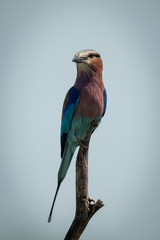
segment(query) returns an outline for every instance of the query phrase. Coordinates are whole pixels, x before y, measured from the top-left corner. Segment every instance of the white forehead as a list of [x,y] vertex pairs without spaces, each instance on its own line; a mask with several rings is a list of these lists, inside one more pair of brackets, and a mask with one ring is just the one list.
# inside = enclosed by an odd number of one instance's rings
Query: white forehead
[[100,54],[96,51],[91,49],[85,49],[87,50],[83,50],[75,53],[75,56],[80,57],[86,57],[90,54],[92,53],[95,54]]

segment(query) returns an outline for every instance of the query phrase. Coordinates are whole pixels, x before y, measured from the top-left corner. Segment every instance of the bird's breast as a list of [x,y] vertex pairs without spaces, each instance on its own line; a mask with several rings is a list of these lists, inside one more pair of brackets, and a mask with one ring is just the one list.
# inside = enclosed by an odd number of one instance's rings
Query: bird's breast
[[103,98],[104,85],[99,85],[95,83],[91,82],[91,83],[85,86],[81,89],[81,93],[79,102],[76,113],[78,115],[87,117],[91,119],[94,119],[102,116],[103,112],[104,105]]

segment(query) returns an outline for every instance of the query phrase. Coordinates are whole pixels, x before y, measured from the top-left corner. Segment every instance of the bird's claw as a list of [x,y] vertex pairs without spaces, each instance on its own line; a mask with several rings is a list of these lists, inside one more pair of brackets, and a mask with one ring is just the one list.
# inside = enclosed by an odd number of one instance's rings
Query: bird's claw
[[85,141],[82,142],[76,135],[75,137],[79,145],[82,149],[88,149],[88,146],[83,143]]
[[99,122],[94,120],[93,121],[92,123],[94,128],[97,128],[99,124]]

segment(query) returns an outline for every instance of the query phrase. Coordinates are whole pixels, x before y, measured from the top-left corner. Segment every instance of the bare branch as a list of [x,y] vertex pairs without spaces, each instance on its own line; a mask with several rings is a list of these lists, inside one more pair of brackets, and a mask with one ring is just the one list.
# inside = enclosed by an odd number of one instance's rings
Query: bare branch
[[88,153],[89,143],[91,135],[94,130],[98,125],[98,122],[93,121],[87,134],[86,137],[80,146],[79,151],[77,156],[76,167],[76,210],[75,217],[69,230],[68,231],[66,236],[64,240],[78,240],[86,227],[89,221],[92,217],[100,208],[104,206],[103,202],[100,200],[96,201],[92,200],[89,198],[88,189]]

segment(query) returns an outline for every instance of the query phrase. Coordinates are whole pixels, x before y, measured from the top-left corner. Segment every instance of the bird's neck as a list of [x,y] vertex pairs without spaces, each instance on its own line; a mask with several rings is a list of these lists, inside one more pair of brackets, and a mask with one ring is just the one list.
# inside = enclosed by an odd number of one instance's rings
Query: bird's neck
[[102,73],[102,69],[98,67],[94,66],[90,67],[86,66],[86,63],[85,65],[81,64],[80,66],[77,66],[77,76],[75,84],[75,87],[79,90],[80,90],[89,84],[92,83],[98,84],[99,86],[103,86]]

